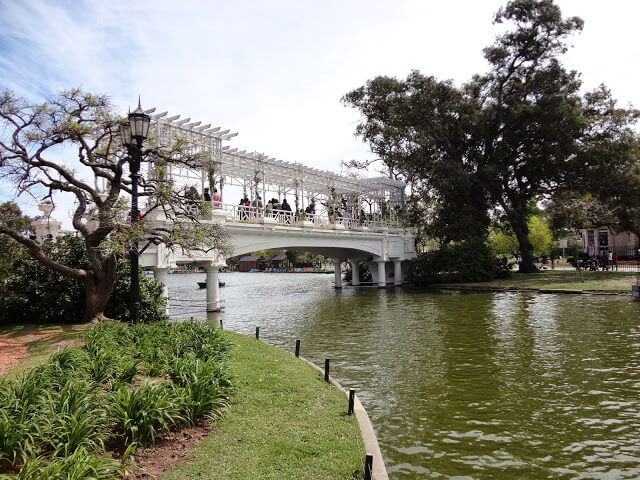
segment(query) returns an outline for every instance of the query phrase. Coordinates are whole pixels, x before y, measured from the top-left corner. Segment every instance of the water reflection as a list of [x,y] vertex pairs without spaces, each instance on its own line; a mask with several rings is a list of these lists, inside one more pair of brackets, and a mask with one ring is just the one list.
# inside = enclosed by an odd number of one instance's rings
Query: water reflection
[[[223,274],[226,312],[209,316],[214,322],[223,319],[225,328],[251,334],[260,325],[263,340],[293,350],[296,338],[301,338],[303,355],[319,364],[331,357],[333,375],[346,386],[356,388],[373,421],[392,478],[640,478],[640,417],[640,328],[638,324],[640,305],[624,297],[559,296],[515,293],[480,293],[456,294],[414,292],[409,290],[345,289],[340,292],[331,287],[331,275]],[[203,316],[204,294],[195,284],[205,276],[171,276],[170,293],[177,298],[173,313],[198,311],[181,316]]]

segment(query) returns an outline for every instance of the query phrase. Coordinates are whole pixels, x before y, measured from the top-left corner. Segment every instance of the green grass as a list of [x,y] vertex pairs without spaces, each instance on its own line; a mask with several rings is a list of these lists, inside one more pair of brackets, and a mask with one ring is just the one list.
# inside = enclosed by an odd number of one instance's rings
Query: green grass
[[582,272],[584,282],[581,281],[580,273],[574,270],[570,271],[550,271],[546,270],[538,273],[513,273],[510,279],[498,279],[488,282],[450,284],[446,286],[462,286],[488,288],[523,289],[559,289],[589,291],[622,292],[631,293],[631,286],[636,284],[636,274],[632,272],[610,272],[606,271],[590,272]]
[[359,428],[354,417],[346,416],[347,402],[346,395],[324,381],[321,373],[284,351],[242,335],[224,332],[232,343],[231,368],[234,373],[236,389],[231,404],[223,416],[214,426],[211,434],[191,451],[192,460],[183,462],[164,476],[162,480],[207,479],[276,479],[280,480],[297,479],[349,479],[362,477],[362,464],[365,453],[362,445]]

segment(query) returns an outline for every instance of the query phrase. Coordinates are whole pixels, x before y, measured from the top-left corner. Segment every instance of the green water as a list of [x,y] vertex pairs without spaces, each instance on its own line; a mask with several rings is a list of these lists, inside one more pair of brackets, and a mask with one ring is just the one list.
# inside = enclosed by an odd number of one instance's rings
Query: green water
[[216,321],[222,318],[226,328],[250,333],[261,326],[261,339],[292,350],[296,338],[302,339],[302,354],[320,365],[328,358],[332,359],[332,373],[345,387],[355,387],[372,420],[391,479],[437,478],[448,479],[499,479],[640,478],[640,302],[633,302],[630,297],[526,294],[518,293],[429,293],[404,290],[350,289],[334,292],[328,277],[312,275],[230,274],[223,292],[227,307],[224,313],[210,317]]

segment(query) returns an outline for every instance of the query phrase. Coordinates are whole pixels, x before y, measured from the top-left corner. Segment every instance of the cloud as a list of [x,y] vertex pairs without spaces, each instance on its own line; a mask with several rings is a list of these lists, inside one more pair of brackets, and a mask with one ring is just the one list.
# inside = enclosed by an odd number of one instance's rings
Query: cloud
[[[338,172],[341,160],[371,158],[370,148],[353,134],[360,115],[340,103],[341,96],[377,75],[404,77],[413,69],[460,83],[486,68],[481,49],[492,42],[497,30],[490,24],[496,10],[506,2],[495,0],[453,0],[449,2],[398,0],[391,7],[386,0],[353,1],[259,0],[170,2],[166,1],[90,1],[0,0],[0,84],[30,98],[43,98],[59,90],[76,86],[110,95],[123,112],[141,96],[144,107],[153,107],[240,132],[230,145]],[[640,2],[613,0],[604,9],[600,0],[558,0],[565,15],[580,15],[586,20],[583,34],[574,38],[575,47],[567,57],[567,65],[582,72],[587,89],[604,81],[625,104],[636,97],[638,45],[634,23],[640,14]]]

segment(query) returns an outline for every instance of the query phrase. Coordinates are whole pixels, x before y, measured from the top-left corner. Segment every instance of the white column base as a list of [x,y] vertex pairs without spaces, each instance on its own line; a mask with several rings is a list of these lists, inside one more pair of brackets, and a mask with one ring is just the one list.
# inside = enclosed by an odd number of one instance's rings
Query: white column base
[[357,261],[351,260],[350,261],[352,273],[352,282],[351,282],[353,286],[358,286],[360,285],[359,274],[359,265]]
[[394,285],[399,286],[397,285],[402,285],[403,281],[402,274],[402,261],[400,260],[394,260]]
[[334,288],[338,289],[343,287],[342,286],[342,279],[341,262],[339,261],[334,261]]
[[155,279],[161,284],[163,288],[162,292],[162,296],[166,301],[166,314],[169,315],[169,309],[168,305],[169,299],[169,294],[167,285],[168,281],[168,268],[151,268],[154,274]]
[[386,276],[385,261],[375,261],[377,262],[378,272],[378,287],[381,288],[385,288],[386,286]]
[[220,304],[219,285],[218,274],[219,266],[208,266],[206,269],[206,283],[207,281],[206,295],[207,299],[206,304],[206,312],[216,312],[220,311]]

